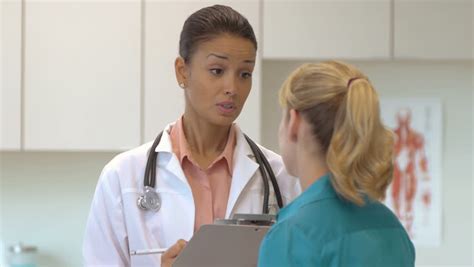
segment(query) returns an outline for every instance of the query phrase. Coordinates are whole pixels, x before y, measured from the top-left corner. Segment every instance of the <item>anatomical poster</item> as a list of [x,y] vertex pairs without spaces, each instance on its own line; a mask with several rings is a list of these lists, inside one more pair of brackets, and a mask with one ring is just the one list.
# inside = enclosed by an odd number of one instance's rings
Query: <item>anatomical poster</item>
[[441,244],[442,211],[441,207],[442,141],[442,121],[441,100],[432,98],[423,99],[413,98],[382,98],[380,105],[383,122],[395,133],[394,152],[394,173],[393,180],[387,192],[385,203],[397,216],[403,224],[414,244],[418,247],[435,247]]

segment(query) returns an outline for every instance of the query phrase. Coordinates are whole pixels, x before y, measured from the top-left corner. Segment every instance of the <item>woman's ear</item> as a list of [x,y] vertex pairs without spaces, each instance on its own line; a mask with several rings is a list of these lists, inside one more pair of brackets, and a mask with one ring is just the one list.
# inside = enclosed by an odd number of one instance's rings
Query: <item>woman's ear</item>
[[183,58],[181,57],[177,57],[175,61],[175,73],[177,81],[179,86],[184,89],[187,85],[187,75],[186,64]]
[[291,141],[295,142],[298,140],[299,130],[301,122],[301,115],[298,111],[294,109],[290,109],[288,113],[289,119],[288,121],[288,125],[289,137]]

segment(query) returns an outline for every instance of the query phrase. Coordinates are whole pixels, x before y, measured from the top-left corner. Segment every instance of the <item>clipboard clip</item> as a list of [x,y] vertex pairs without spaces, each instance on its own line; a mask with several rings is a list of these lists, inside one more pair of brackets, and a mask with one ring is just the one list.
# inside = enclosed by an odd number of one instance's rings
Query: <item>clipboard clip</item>
[[276,221],[276,215],[268,214],[234,214],[231,219],[216,219],[213,224],[230,225],[246,225],[265,226],[269,226],[273,225]]

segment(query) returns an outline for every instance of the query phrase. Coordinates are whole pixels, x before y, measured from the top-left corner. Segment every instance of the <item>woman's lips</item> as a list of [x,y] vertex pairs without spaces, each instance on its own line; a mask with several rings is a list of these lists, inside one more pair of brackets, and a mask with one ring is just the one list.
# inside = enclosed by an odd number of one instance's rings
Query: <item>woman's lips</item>
[[222,112],[222,113],[227,114],[233,113],[236,109],[235,103],[231,101],[225,101],[217,104],[218,109]]

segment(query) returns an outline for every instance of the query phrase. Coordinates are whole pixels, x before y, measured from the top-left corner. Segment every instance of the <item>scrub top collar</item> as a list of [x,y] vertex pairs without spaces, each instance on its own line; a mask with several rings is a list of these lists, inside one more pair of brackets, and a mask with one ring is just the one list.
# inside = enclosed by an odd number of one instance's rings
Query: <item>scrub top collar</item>
[[277,220],[280,221],[290,216],[301,207],[307,204],[319,201],[323,199],[332,198],[338,197],[331,183],[330,178],[330,173],[328,173],[318,179],[312,184],[299,196],[295,199],[289,204],[280,210],[277,216]]

